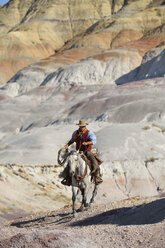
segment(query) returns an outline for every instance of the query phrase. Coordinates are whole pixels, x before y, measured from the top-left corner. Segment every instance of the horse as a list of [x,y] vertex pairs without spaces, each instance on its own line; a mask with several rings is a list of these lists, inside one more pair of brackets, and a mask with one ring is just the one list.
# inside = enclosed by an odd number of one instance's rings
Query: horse
[[[81,205],[78,211],[83,211],[85,206],[86,207],[91,207],[97,194],[98,185],[94,184],[94,188],[92,194],[92,196],[88,204],[87,201],[87,195],[89,190],[92,186],[93,182],[91,180],[90,169],[86,162],[83,158],[80,152],[74,150],[70,151],[69,151],[64,148],[62,148],[58,153],[58,163],[61,165],[69,166],[69,172],[71,177],[72,195],[72,209],[73,217],[75,217],[77,213],[75,206],[77,194],[77,187],[79,191],[80,190],[82,197]],[[60,157],[61,153],[61,151],[65,149],[65,154],[63,160],[63,162]]]

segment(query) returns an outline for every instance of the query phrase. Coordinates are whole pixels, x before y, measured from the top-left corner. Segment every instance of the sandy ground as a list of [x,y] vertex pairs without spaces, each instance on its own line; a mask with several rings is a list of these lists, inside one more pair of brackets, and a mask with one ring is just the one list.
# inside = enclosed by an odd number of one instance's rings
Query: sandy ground
[[79,212],[75,218],[72,217],[72,213],[71,206],[67,206],[59,210],[25,217],[11,216],[0,229],[0,247],[6,248],[11,247],[16,247],[20,248],[25,247],[58,247],[62,248],[69,247],[111,247],[115,248],[124,247],[153,247],[155,248],[164,247],[165,241],[164,230],[165,232],[165,195],[161,194],[159,197],[145,198],[140,197],[130,198],[125,200],[103,204],[98,204],[89,209],[88,208],[83,212]]

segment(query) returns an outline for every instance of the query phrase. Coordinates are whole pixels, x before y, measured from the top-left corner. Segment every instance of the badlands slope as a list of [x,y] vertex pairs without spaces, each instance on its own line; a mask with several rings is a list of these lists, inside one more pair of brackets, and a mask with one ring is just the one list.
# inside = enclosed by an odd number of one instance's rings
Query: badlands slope
[[[97,49],[93,54],[97,53],[98,49],[104,49],[116,48],[123,45],[127,49],[135,52],[137,67],[140,63],[138,52],[142,55],[150,49],[161,44],[164,40],[164,33],[161,27],[164,23],[164,0],[138,0],[134,1],[130,0],[117,0],[119,1],[106,0],[98,2],[94,0],[57,0],[31,0],[27,2],[19,0],[12,0],[7,4],[0,8],[0,83],[4,83],[8,80],[19,70],[27,65],[52,55],[62,49],[70,47],[92,48]],[[124,70],[125,74],[136,65],[135,64]],[[157,33],[153,30],[160,28]],[[85,55],[90,56],[91,52]]]
[[[130,1],[104,1],[100,4],[96,4],[96,1],[31,1],[25,4],[17,0],[11,0],[10,3],[0,9],[0,17],[2,30],[0,55],[2,72],[1,77],[4,82],[17,72],[9,81],[0,86],[0,114],[1,118],[0,129],[0,185],[2,189],[1,193],[0,212],[5,213],[22,210],[29,212],[56,209],[70,202],[70,188],[61,186],[59,174],[62,169],[57,166],[57,152],[70,138],[73,131],[77,128],[76,124],[81,117],[89,122],[89,129],[95,132],[97,136],[97,146],[104,161],[102,167],[104,182],[100,187],[97,199],[97,203],[123,199],[137,195],[146,196],[160,195],[165,189],[165,91],[165,69],[164,65],[165,31],[165,8],[164,1]],[[9,17],[13,16],[13,24]]]
[[105,0],[98,3],[94,0],[51,0],[32,0],[28,1],[12,0],[0,9],[0,58],[1,78],[0,83],[5,82],[20,69],[29,64],[42,58],[44,58],[54,54],[55,50],[60,49],[66,42],[82,32],[104,17],[110,16],[114,8],[116,10],[122,7],[123,1],[118,2],[112,6],[111,1]]

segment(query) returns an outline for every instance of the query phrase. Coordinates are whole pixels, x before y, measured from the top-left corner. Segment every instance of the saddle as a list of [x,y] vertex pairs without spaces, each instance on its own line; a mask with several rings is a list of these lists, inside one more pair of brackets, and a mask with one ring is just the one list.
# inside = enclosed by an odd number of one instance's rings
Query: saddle
[[[99,156],[97,150],[96,149],[92,149],[91,151],[94,155],[96,160],[97,160],[99,167],[103,162]],[[91,169],[91,162],[83,152],[80,152],[81,156],[88,165]]]
[[83,152],[80,152],[80,154],[82,158],[87,164],[91,169],[91,162]]

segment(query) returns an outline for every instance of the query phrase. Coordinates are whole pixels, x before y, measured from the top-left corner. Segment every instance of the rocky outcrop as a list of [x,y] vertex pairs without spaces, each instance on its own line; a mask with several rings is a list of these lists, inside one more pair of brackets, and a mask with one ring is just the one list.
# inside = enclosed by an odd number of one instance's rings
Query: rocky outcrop
[[164,61],[165,59],[165,47],[163,44],[162,46],[152,49],[148,52],[147,52],[143,58],[141,65],[134,70],[118,78],[116,81],[117,84],[122,84],[126,82],[130,82],[134,81],[143,80],[149,78],[162,77],[162,79],[165,75]]
[[1,196],[4,200],[0,202],[0,214],[7,214],[16,212],[21,211],[22,213],[26,213],[39,212],[44,210],[57,209],[70,203],[70,195],[64,190],[64,186],[60,183],[59,174],[62,170],[58,165],[29,165],[14,164],[0,164],[0,176]]
[[[87,1],[65,1],[67,2],[53,0],[49,1],[33,0],[24,3],[19,0],[13,0],[0,9],[0,23],[1,37],[0,56],[1,54],[0,67],[1,83],[5,82],[13,76],[18,71],[27,65],[54,54],[54,51],[62,50],[67,48],[80,47],[89,47],[97,49],[105,49],[123,47],[128,48],[128,43],[133,42],[132,44],[129,44],[129,49],[135,48],[142,55],[159,44],[164,41],[164,37],[154,40],[152,36],[144,41],[140,39],[148,32],[164,24],[164,12],[163,1],[153,1],[149,0],[145,2],[141,0],[131,1],[111,1],[105,0],[101,3],[97,3],[93,0]],[[92,53],[97,53],[97,50]],[[140,41],[134,43],[134,41]]]
[[86,1],[65,1],[67,2],[52,0],[53,1],[32,0],[25,3],[19,0],[13,0],[0,9],[0,22],[1,38],[0,54],[1,59],[0,63],[1,71],[1,82],[5,82],[15,73],[26,65],[30,64],[35,61],[53,54],[55,50],[57,50],[63,46],[65,42],[71,39],[77,34],[85,31],[89,27],[101,18],[110,14],[111,10],[110,1],[105,0],[103,4],[95,4],[94,0]]

